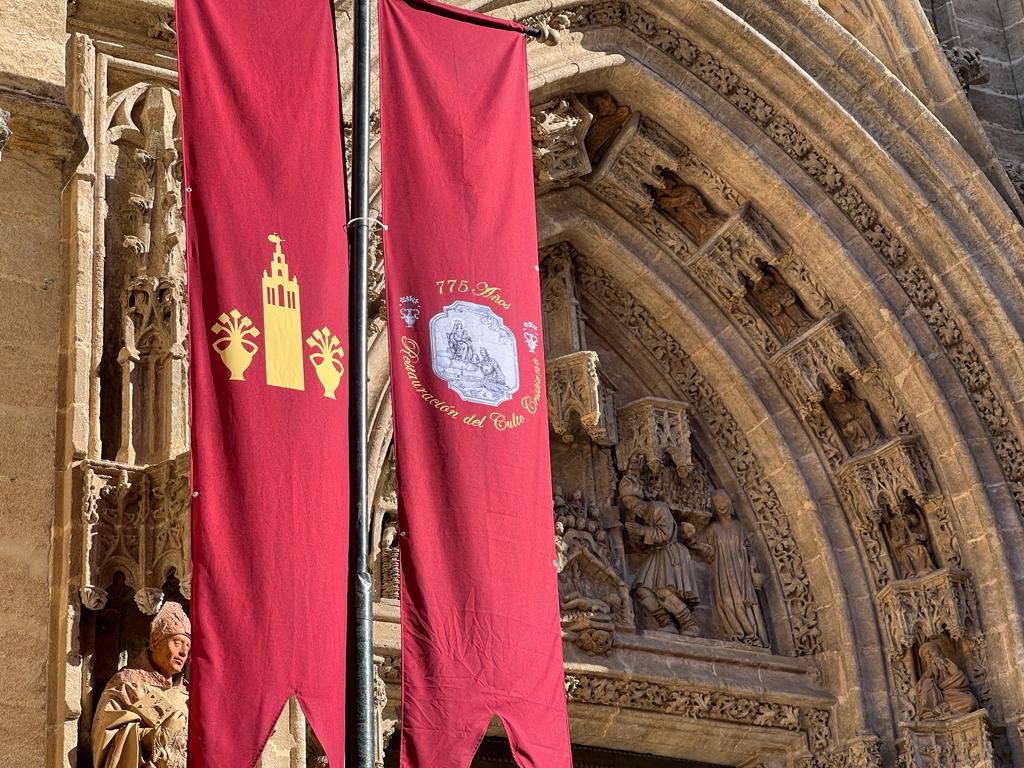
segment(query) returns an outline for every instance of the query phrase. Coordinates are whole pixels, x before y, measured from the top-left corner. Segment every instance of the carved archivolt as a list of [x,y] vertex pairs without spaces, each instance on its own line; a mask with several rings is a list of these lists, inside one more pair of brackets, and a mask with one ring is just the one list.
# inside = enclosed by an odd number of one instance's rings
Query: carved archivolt
[[830,196],[889,268],[942,344],[988,431],[1003,470],[1022,516],[1024,512],[1024,448],[1010,418],[1009,399],[999,390],[969,334],[940,300],[923,259],[909,251],[906,245],[864,197],[860,190],[793,121],[743,82],[742,78],[711,53],[698,47],[651,10],[634,3],[610,0],[560,9],[575,30],[607,26],[624,29],[668,55],[735,106],[780,147]]

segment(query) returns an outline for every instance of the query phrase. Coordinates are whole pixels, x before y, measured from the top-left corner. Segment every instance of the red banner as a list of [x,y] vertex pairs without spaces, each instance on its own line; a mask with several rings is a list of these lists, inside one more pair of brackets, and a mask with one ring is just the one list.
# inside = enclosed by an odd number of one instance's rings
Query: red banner
[[382,152],[386,285],[401,529],[402,700],[401,765],[405,768],[467,768],[493,713],[503,722],[519,766],[541,768],[570,766],[556,577],[534,197],[524,27],[424,1],[382,0],[379,5]]
[[194,768],[252,767],[290,694],[295,694],[334,766],[343,765],[348,515],[347,458],[347,381],[343,349],[347,347],[346,211],[335,35],[330,0],[176,0],[185,165],[192,413],[192,615],[194,635],[191,683],[189,763]]

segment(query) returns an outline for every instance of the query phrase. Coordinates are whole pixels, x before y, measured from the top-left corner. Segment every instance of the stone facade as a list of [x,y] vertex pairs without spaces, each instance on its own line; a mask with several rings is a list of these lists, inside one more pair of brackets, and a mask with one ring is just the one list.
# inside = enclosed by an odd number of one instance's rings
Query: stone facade
[[[1024,765],[1024,341],[1023,130],[1016,77],[1024,26],[1003,0],[562,0],[472,6],[561,28],[560,46],[528,45],[553,476],[552,503],[572,737],[588,764],[797,768],[1001,768]],[[89,725],[103,683],[144,644],[149,618],[167,598],[187,604],[190,594],[186,290],[181,199],[181,140],[172,3],[162,0],[26,0],[0,8],[0,366],[0,573],[3,577],[0,765],[89,768]],[[379,240],[372,265],[371,454],[380,762],[401,727],[398,555],[402,505],[395,488]],[[317,741],[294,699],[284,709],[261,766],[320,766]],[[637,531],[657,521],[668,533],[681,587],[667,596],[644,579],[654,553]],[[349,9],[337,3],[341,47],[351,39]]]

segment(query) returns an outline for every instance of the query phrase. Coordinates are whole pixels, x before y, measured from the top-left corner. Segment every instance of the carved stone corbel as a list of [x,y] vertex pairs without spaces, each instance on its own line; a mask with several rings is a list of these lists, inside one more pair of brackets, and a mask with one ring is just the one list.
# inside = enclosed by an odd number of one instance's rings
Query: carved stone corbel
[[591,172],[591,163],[584,144],[584,139],[594,117],[576,96],[569,95],[535,107],[531,111],[531,131],[533,143],[534,174],[538,193],[554,187],[566,186],[572,181]]
[[646,396],[618,409],[619,441],[616,447],[616,458],[619,469],[624,472],[629,470],[634,459],[638,456],[642,458],[650,471],[657,474],[668,459],[673,463],[680,477],[687,475],[692,468],[692,461],[688,415],[688,404],[681,402]]
[[883,496],[896,501],[906,494],[923,506],[941,493],[929,461],[921,445],[913,436],[902,436],[886,441],[871,450],[848,461],[836,474],[841,488],[851,501],[858,516],[865,519],[875,519]]
[[745,204],[731,216],[699,250],[684,258],[684,265],[707,290],[726,307],[733,307],[743,300],[750,286],[763,278],[759,263],[773,266],[779,263],[786,251],[785,246],[774,233],[767,230],[761,217],[754,214],[749,204]]
[[939,766],[953,768],[997,768],[992,743],[992,730],[987,710],[981,709],[974,712],[947,720],[916,721],[899,723],[900,738],[897,745],[901,758],[901,765],[907,768],[933,768]]
[[602,377],[597,352],[585,350],[550,360],[546,363],[549,420],[552,430],[566,442],[573,442],[573,416],[577,418],[591,440],[600,445],[611,446],[617,442],[616,426],[613,409],[612,395]]
[[921,576],[890,582],[879,591],[878,598],[879,609],[887,633],[886,637],[890,655],[894,657],[901,655],[914,646],[915,642],[933,639],[946,632],[954,641],[976,636],[980,631],[976,594],[969,574],[955,569],[943,568]]
[[980,49],[962,46],[949,45],[942,47],[943,53],[962,87],[965,91],[969,90],[971,85],[980,85],[988,82],[990,78],[990,72],[984,63]]
[[826,390],[841,389],[846,378],[858,380],[869,377],[877,371],[877,364],[866,351],[858,333],[841,311],[820,320],[787,344],[771,359],[778,371],[783,383],[797,399],[805,416],[811,404],[822,402]]

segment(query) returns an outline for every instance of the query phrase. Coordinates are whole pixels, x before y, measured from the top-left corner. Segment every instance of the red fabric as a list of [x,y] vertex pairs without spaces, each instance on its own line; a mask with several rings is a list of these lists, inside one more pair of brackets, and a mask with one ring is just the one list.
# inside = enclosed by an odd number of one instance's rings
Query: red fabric
[[519,766],[561,768],[571,765],[565,703],[557,591],[543,356],[525,42],[520,26],[422,1],[381,0],[379,7],[383,196],[389,336],[402,537],[402,698],[401,765],[405,768],[467,768],[493,713],[502,719]]
[[[348,504],[347,469],[347,375],[329,398],[310,357],[318,351],[306,341],[326,325],[347,349],[345,203],[337,65],[331,0],[177,0],[177,21],[186,180],[192,416],[192,467],[193,643],[189,755],[191,768],[252,767],[290,694],[295,693],[334,766],[343,766]],[[236,380],[213,344],[231,335],[222,330],[234,308],[261,332],[244,338],[256,345],[251,361]],[[279,234],[290,277],[278,289],[263,285],[264,272],[274,279],[272,233]],[[289,386],[270,385],[271,359],[300,379]],[[291,301],[285,288],[298,280],[298,302]],[[238,369],[247,361],[244,352],[233,359]]]

